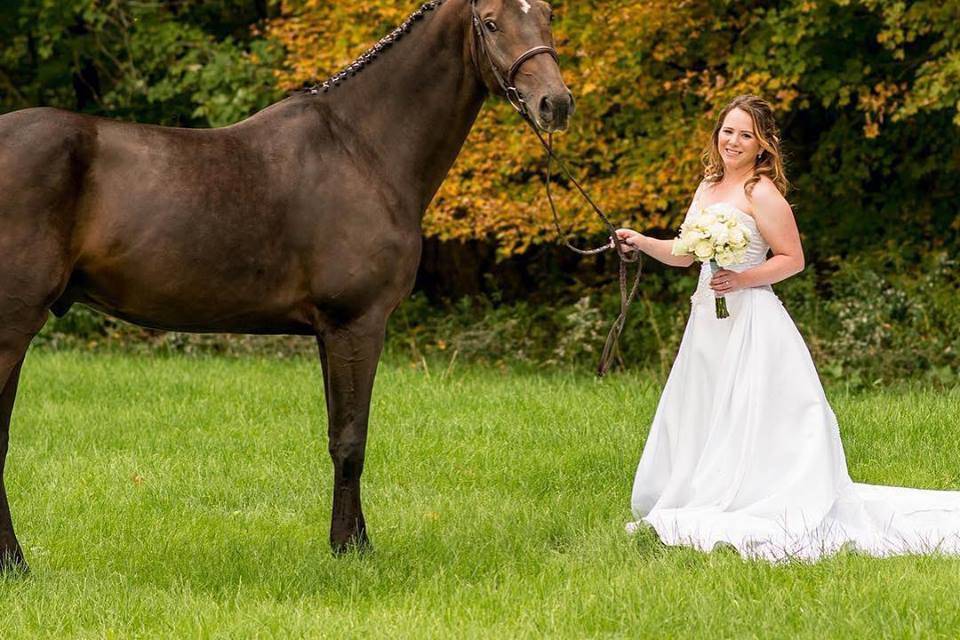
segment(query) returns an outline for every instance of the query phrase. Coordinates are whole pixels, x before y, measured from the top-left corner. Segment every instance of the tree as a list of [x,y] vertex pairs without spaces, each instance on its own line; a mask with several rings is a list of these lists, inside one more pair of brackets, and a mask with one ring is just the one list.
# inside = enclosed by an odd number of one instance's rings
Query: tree
[[128,2],[117,0],[29,0],[1,6],[0,14],[0,110],[46,105],[154,123],[188,126],[216,126],[230,124],[271,103],[280,96],[271,68],[276,64],[274,50],[255,27],[270,14],[266,3],[225,0],[217,4],[194,1],[172,2]]

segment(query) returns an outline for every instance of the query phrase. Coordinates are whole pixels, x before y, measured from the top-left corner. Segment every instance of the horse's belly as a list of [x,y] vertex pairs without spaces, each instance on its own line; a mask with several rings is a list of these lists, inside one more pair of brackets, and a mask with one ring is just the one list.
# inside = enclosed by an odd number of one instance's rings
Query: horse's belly
[[249,272],[236,268],[226,278],[222,269],[203,264],[190,265],[166,260],[150,260],[146,256],[138,261],[103,261],[82,267],[76,271],[65,295],[66,301],[84,303],[108,314],[141,326],[160,329],[193,332],[267,333],[312,333],[309,310],[298,288],[272,274],[254,269]]

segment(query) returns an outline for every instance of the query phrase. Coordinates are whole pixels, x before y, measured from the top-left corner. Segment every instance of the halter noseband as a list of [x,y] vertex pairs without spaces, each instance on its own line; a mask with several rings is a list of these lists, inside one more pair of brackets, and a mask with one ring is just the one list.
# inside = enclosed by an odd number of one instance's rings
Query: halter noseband
[[506,79],[504,79],[491,54],[486,32],[483,27],[483,22],[478,12],[476,0],[470,0],[473,17],[473,22],[479,45],[486,57],[492,71],[498,83],[512,106],[525,118],[529,118],[528,107],[521,94],[515,85],[515,77],[524,63],[536,56],[547,53],[559,63],[558,52],[552,47],[545,45],[536,46],[522,53],[511,65]]

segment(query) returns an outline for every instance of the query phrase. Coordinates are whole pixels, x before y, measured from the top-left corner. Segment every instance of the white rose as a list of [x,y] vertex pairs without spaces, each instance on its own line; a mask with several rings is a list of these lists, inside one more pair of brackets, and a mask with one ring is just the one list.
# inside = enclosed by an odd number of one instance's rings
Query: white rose
[[708,230],[711,237],[715,237],[721,230],[725,230],[726,226],[718,221],[709,227]]
[[698,240],[694,250],[695,254],[699,259],[704,260],[711,258],[713,256],[714,250],[712,243],[707,240]]
[[671,249],[671,254],[677,256],[685,255],[688,253],[688,249],[682,237],[680,238],[676,238],[673,243]]

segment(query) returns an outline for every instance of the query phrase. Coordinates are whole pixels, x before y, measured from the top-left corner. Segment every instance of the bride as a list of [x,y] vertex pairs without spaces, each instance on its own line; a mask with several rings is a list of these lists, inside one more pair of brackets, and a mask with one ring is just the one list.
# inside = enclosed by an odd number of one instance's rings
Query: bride
[[[744,260],[712,275],[708,264],[703,264],[678,354],[663,390],[639,464],[632,493],[632,511],[638,521],[627,525],[628,532],[651,526],[666,545],[689,545],[707,552],[718,545],[732,545],[745,557],[773,560],[816,559],[847,547],[876,556],[913,553],[960,553],[960,492],[934,491],[853,483],[848,474],[837,422],[804,341],[771,285],[800,272],[804,267],[803,249],[793,213],[784,195],[787,189],[777,128],[769,103],[755,96],[738,96],[721,112],[704,156],[705,178],[696,191],[686,219],[715,206],[735,211],[752,233]],[[672,240],[658,240],[629,229],[619,229],[618,236],[632,247],[670,266],[689,267],[694,259],[671,254]],[[717,319],[714,297],[726,296],[729,318]]]

